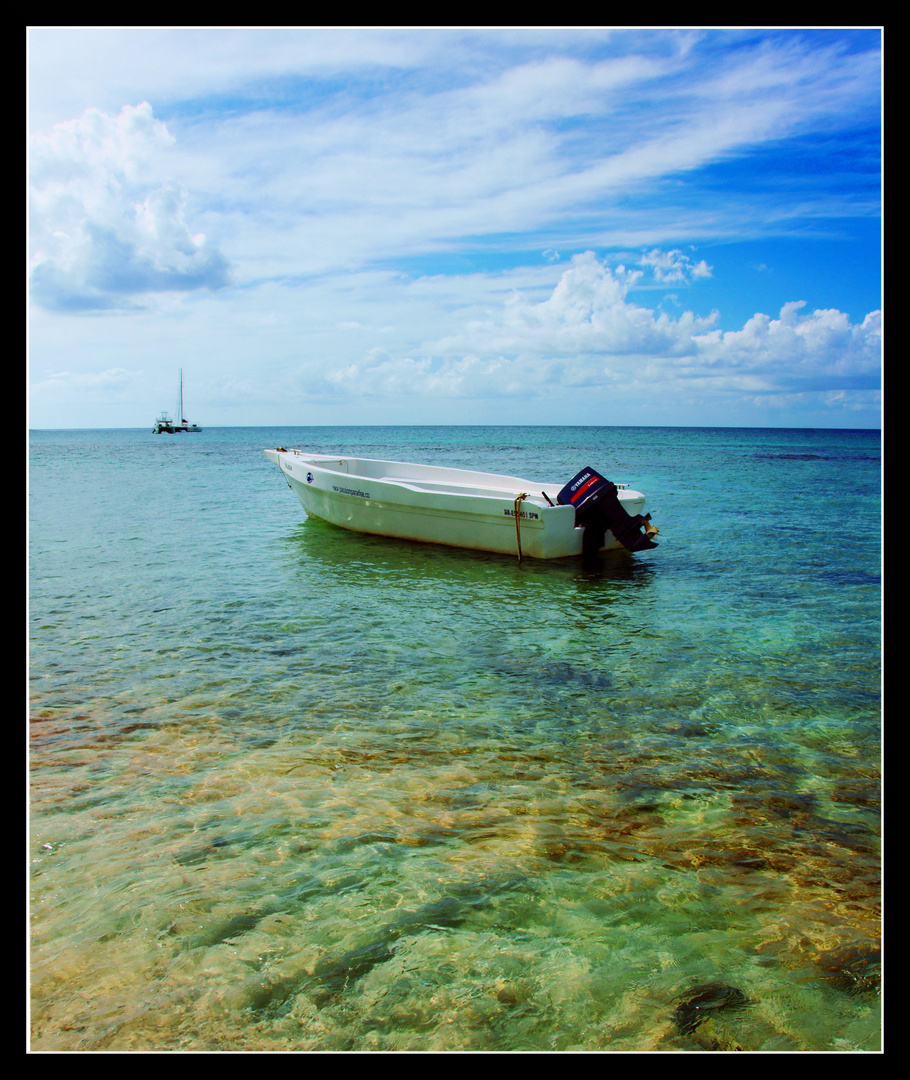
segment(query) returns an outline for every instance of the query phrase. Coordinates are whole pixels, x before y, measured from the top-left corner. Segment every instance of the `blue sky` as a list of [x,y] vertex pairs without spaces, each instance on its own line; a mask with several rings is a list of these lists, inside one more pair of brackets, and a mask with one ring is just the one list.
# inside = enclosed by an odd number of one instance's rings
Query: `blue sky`
[[149,427],[160,410],[175,406],[178,369],[183,368],[187,418],[204,426],[415,423],[596,424],[879,427],[881,410],[881,135],[882,45],[880,29],[510,29],[137,29],[48,27],[28,30],[29,214],[28,406],[30,427]]

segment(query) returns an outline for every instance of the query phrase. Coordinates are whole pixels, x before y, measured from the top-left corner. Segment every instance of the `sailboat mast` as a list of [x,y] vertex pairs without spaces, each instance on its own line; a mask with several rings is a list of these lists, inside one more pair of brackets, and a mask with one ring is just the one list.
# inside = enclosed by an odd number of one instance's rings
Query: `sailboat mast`
[[185,422],[183,415],[183,388],[182,367],[180,370],[179,397],[178,417],[180,424]]

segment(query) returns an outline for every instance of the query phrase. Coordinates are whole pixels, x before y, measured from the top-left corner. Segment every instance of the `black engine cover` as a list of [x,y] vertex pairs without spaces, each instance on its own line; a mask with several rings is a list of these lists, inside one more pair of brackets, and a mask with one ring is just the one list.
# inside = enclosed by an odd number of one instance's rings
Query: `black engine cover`
[[647,519],[641,515],[629,515],[619,502],[617,486],[589,466],[577,474],[558,494],[557,500],[561,505],[574,505],[576,525],[585,528],[583,548],[586,555],[596,552],[603,544],[606,531],[610,530],[619,542],[632,552],[658,546],[641,530]]

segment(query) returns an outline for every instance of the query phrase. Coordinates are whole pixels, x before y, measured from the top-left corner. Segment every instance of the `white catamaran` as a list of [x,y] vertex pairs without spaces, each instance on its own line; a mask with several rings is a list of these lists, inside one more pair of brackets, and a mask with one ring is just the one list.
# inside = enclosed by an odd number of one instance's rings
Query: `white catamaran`
[[165,411],[156,419],[153,433],[157,434],[164,433],[198,432],[202,430],[198,425],[189,423],[183,415],[183,382],[182,369],[180,369],[179,393],[177,413],[178,420],[171,419]]

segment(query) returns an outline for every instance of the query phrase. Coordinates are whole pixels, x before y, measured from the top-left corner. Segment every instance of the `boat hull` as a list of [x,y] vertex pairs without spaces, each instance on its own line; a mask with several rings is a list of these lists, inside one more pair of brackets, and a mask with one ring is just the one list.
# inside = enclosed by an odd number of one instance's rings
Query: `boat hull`
[[[573,506],[553,505],[561,485],[492,474],[398,462],[316,455],[284,448],[263,451],[279,467],[307,514],[353,531],[415,541],[542,559],[566,558],[582,554],[584,529],[576,526]],[[644,495],[626,488],[619,491],[620,504],[631,515],[640,514],[644,507]],[[608,530],[603,545],[606,549],[623,547]]]

